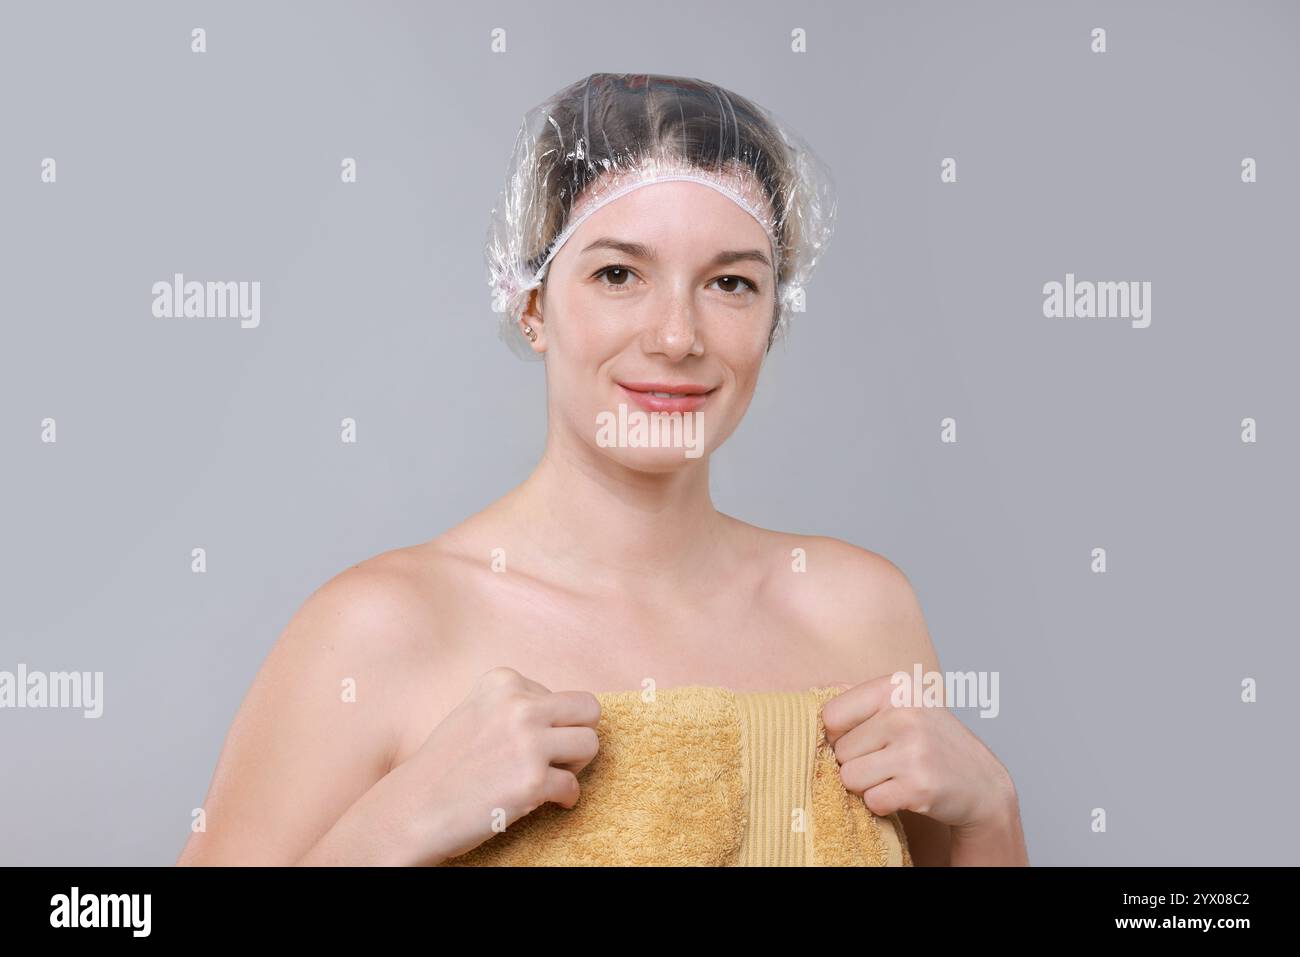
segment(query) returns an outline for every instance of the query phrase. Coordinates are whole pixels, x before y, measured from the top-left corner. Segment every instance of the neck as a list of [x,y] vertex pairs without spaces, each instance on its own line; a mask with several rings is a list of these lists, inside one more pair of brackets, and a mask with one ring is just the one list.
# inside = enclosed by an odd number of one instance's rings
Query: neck
[[540,566],[577,586],[620,587],[635,584],[637,590],[698,584],[716,556],[726,520],[711,501],[707,455],[669,472],[653,473],[627,468],[576,439],[566,441],[552,432],[542,458],[530,477],[510,494],[510,506],[521,528],[526,528]]

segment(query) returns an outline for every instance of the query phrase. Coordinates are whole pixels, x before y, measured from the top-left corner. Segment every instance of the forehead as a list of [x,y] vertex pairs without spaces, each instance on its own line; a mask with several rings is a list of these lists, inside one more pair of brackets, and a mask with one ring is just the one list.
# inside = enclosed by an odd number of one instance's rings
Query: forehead
[[773,222],[770,205],[758,179],[749,170],[719,174],[698,170],[665,169],[652,172],[642,169],[606,175],[582,193],[570,216],[566,244],[580,248],[585,239],[616,227],[624,234],[617,238],[633,240],[632,232],[648,233],[667,229],[686,242],[692,235],[702,240],[715,241],[720,230],[732,236],[742,235],[761,246],[765,240],[770,251],[773,247]]

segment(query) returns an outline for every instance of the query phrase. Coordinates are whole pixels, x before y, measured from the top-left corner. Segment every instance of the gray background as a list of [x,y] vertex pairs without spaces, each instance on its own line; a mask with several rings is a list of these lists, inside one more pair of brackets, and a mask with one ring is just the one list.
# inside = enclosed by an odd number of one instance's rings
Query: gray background
[[[242,694],[280,631],[312,589],[359,559],[436,535],[522,481],[542,450],[544,375],[496,340],[481,255],[483,233],[523,111],[563,84],[600,70],[700,75],[759,101],[796,126],[837,172],[842,217],[788,342],[776,350],[745,423],[714,460],[717,506],[761,526],[840,537],[889,556],[916,585],[944,669],[1000,671],[1001,716],[957,712],[1007,764],[1017,782],[1034,864],[1294,864],[1300,861],[1295,744],[1297,471],[1296,246],[1300,13],[1294,4],[551,3],[540,4],[6,3],[0,23],[0,258],[4,273],[0,390],[0,669],[104,671],[105,713],[0,710],[0,862],[12,864],[170,864],[179,852]],[[1152,324],[1044,319],[1041,286],[1070,272],[1082,279],[1152,281]],[[150,285],[179,271],[196,280],[261,280],[263,322],[152,319]],[[358,157],[360,183],[339,183],[342,157]],[[359,444],[339,443],[342,417],[359,420]],[[958,419],[958,445],[938,442],[942,417]],[[1090,549],[1108,548],[1109,573],[1089,572]],[[958,183],[938,182],[942,157],[958,158]],[[208,53],[189,53],[191,27],[208,29]],[[1241,157],[1258,159],[1259,183],[1240,183]],[[1108,29],[1109,53],[1088,51],[1093,26]],[[38,441],[43,417],[58,419],[58,445]],[[58,185],[38,181],[44,156],[58,159]],[[190,573],[193,546],[208,549],[208,574]],[[1259,680],[1259,703],[1238,701],[1245,676]],[[1239,441],[1244,416],[1259,421],[1258,445]],[[489,32],[507,28],[508,53],[489,53]],[[808,53],[789,52],[791,28],[808,30]],[[1107,808],[1108,832],[1090,831],[1091,808]]]

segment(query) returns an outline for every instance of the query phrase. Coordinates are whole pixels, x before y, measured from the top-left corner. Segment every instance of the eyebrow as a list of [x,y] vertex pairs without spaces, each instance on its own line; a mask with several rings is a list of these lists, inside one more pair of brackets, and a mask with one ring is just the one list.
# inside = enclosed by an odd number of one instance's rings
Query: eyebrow
[[[653,261],[657,256],[656,250],[643,243],[627,241],[603,237],[592,242],[582,249],[580,255],[599,249],[608,249],[621,252],[629,256]],[[766,254],[756,248],[746,250],[725,250],[718,253],[709,264],[710,267],[719,267],[742,261],[753,261],[772,269],[771,262]]]

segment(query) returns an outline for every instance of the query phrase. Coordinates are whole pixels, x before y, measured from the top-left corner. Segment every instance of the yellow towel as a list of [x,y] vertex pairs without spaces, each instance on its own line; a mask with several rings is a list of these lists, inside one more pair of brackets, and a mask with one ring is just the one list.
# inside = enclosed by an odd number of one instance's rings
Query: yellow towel
[[833,750],[826,742],[820,706],[844,689],[824,686],[801,692],[736,692],[720,687],[689,686],[676,688],[596,694],[602,709],[598,727],[599,753],[578,775],[582,794],[573,809],[548,802],[467,853],[443,863],[452,866],[912,866],[906,836],[897,814],[879,818],[867,809],[861,797],[844,788]]

